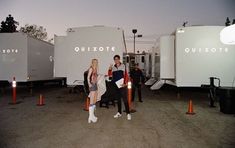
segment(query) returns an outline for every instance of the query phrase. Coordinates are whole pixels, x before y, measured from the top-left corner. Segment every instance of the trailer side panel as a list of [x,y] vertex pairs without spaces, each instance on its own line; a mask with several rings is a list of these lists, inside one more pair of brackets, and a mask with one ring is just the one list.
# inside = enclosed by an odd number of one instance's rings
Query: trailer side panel
[[11,82],[14,76],[16,79],[18,81],[27,81],[27,36],[21,33],[1,33],[0,36],[0,80],[3,81],[7,81]]
[[235,45],[224,45],[220,40],[220,31],[225,27],[221,26],[196,26],[192,27],[178,28],[176,34],[176,82],[177,86],[181,87],[199,87],[203,84],[209,84],[209,77],[217,77],[221,79],[221,86],[232,86],[235,78]]
[[53,68],[54,62],[53,64],[54,50],[54,46],[51,44],[44,41],[43,41],[30,37],[27,38],[28,48],[28,81],[46,80],[53,79]]

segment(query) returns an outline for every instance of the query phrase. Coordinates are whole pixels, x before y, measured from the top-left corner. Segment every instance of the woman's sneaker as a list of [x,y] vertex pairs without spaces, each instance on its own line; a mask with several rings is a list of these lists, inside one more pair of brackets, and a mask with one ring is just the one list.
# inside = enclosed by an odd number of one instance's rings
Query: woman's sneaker
[[114,114],[114,118],[118,118],[122,116],[121,115],[119,112],[115,115]]
[[131,114],[127,114],[127,120],[131,120]]

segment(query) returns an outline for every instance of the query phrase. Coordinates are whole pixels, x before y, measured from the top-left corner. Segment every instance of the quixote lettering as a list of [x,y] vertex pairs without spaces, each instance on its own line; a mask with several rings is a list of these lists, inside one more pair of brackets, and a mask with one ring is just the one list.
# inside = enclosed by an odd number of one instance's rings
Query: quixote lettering
[[1,53],[6,54],[14,53],[18,53],[18,49],[3,49],[1,50],[0,51]]
[[184,49],[185,53],[226,53],[230,50],[227,48],[186,48]]
[[107,46],[105,47],[76,47],[74,48],[75,52],[87,52],[85,51],[92,52],[111,52],[109,51],[113,52],[117,49],[113,46],[111,47]]

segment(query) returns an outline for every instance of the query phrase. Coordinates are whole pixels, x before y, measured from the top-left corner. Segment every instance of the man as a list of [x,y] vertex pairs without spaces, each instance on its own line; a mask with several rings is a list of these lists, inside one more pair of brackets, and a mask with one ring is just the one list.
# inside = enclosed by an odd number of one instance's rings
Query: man
[[144,102],[142,101],[141,90],[141,86],[144,82],[144,77],[142,72],[140,68],[139,69],[139,64],[137,63],[135,63],[135,65],[134,69],[130,72],[130,76],[132,80],[132,101],[134,101],[135,95],[135,90],[137,89],[138,92],[139,102]]
[[122,103],[121,99],[122,97],[125,106],[125,110],[127,114],[127,120],[131,120],[131,116],[130,114],[128,102],[127,97],[127,87],[126,83],[125,85],[123,80],[123,85],[122,83],[120,87],[120,89],[117,85],[118,81],[119,83],[122,78],[124,80],[125,72],[125,65],[120,62],[120,57],[119,55],[115,55],[113,59],[114,59],[115,65],[110,67],[110,68],[112,71],[112,81],[114,84],[116,88],[116,93],[118,101],[118,111],[116,115],[114,115],[114,118],[118,118],[122,116]]

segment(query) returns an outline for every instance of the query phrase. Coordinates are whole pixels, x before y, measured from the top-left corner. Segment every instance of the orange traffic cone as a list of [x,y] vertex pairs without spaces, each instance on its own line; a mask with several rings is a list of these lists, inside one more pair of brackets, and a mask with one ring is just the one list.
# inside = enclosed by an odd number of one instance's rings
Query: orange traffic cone
[[85,103],[83,111],[84,109],[84,111],[88,111],[89,109],[90,101],[89,97],[87,97]]
[[127,70],[125,68],[124,77],[124,84],[127,84],[129,80],[129,78]]
[[132,84],[130,80],[127,84],[128,86],[127,85],[128,89],[128,95],[127,93],[128,97],[128,101],[129,109],[131,113],[135,113],[136,111],[134,108],[134,102],[132,102]]
[[40,94],[37,106],[41,106],[45,105],[44,102],[44,98],[42,94]]
[[188,106],[188,112],[185,113],[187,114],[192,115],[196,114],[193,112],[193,105],[192,100],[190,100]]

